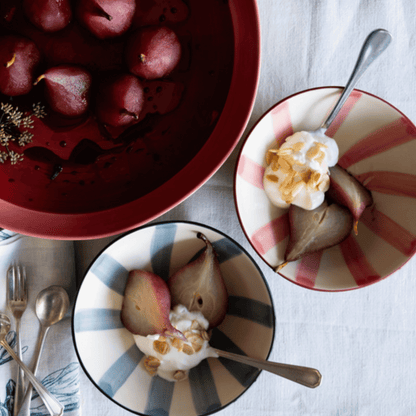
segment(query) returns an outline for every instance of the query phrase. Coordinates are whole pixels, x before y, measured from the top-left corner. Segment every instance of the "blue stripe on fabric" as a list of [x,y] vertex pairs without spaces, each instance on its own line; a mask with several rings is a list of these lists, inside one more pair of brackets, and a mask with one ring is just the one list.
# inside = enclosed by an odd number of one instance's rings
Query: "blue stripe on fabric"
[[189,371],[189,378],[192,396],[195,409],[197,414],[202,414],[209,413],[221,408],[221,404],[211,370],[206,358],[200,364]]
[[124,296],[124,291],[126,284],[128,276],[128,272],[123,266],[110,256],[106,253],[102,253],[94,263],[90,270],[90,272],[96,276],[107,286],[119,294]]
[[[214,250],[217,254],[218,261],[221,263],[226,261],[243,253],[240,248],[233,243],[227,238],[223,238],[212,243]],[[190,260],[189,263],[197,259],[203,252],[205,248],[201,248]]]
[[171,257],[174,242],[177,229],[177,224],[161,224],[155,226],[155,230],[152,238],[150,250],[151,261],[153,272],[166,281],[168,280],[169,276]]
[[75,314],[74,323],[74,327],[75,333],[89,331],[95,331],[115,329],[124,327],[121,321],[120,316],[120,309],[88,309],[86,310],[81,310]]
[[137,347],[134,343],[105,373],[98,382],[98,386],[112,399],[117,392],[124,384],[128,378],[139,364],[144,355]]
[[273,328],[274,322],[272,306],[259,301],[244,297],[234,296],[229,296],[228,300],[228,304],[227,315],[237,316],[248,320],[253,321],[262,325],[269,328]]
[[168,416],[172,400],[175,382],[171,382],[164,379],[158,376],[154,376],[152,380],[149,392],[148,399],[144,413],[150,416]]
[[[242,386],[246,387],[250,386],[260,372],[261,371],[251,366],[220,357],[219,360],[230,373]],[[226,351],[242,355],[247,355],[221,331],[217,328],[213,328],[212,335],[210,341],[210,345],[215,348]]]

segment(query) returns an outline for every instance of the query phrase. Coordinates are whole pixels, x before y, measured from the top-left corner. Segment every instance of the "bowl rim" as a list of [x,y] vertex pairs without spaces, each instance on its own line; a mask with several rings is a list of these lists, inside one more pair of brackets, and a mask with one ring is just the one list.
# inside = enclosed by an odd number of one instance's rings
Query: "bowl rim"
[[[84,365],[77,347],[75,329],[75,311],[79,295],[83,284],[86,277],[93,265],[102,254],[111,246],[123,238],[133,233],[152,227],[161,225],[178,224],[185,224],[208,229],[217,233],[228,239],[240,249],[248,258],[257,270],[263,282],[270,299],[273,325],[271,342],[269,350],[267,354],[266,360],[270,357],[274,344],[276,332],[276,316],[274,303],[271,290],[264,273],[248,251],[239,243],[233,238],[214,227],[199,222],[183,220],[169,220],[147,224],[129,231],[110,242],[95,256],[84,273],[77,289],[73,304],[71,319],[71,336],[73,345],[79,362],[85,374],[97,390],[101,392],[105,397],[113,402],[120,407],[134,414],[141,416],[149,416],[149,415],[135,411],[121,404],[111,397],[97,385],[95,381],[89,373]],[[231,401],[217,409],[209,412],[197,416],[208,416],[224,409],[233,403],[245,393],[257,380],[263,370],[259,370],[258,374],[254,377],[250,384],[237,396]]]
[[[238,206],[237,199],[236,185],[237,177],[237,172],[240,160],[246,143],[254,130],[258,125],[272,110],[288,100],[296,96],[313,91],[328,89],[338,89],[342,91],[345,87],[343,86],[322,86],[318,87],[315,87],[296,92],[280,100],[267,109],[259,118],[251,128],[245,137],[239,150],[237,157],[237,161],[235,165],[233,185],[234,203],[238,219],[239,222],[245,236],[253,249],[266,265],[275,273],[292,283],[303,288],[314,291],[332,293],[345,292],[360,289],[379,283],[395,273],[409,262],[413,255],[409,256],[405,262],[395,270],[376,281],[363,284],[359,286],[339,289],[329,289],[310,287],[290,279],[280,272],[276,272],[274,267],[269,263],[265,259],[252,244],[248,234],[244,226]],[[354,91],[356,91],[381,101],[389,106],[407,120],[410,124],[414,125],[414,123],[400,110],[386,100],[376,95],[360,89],[355,88]]]
[[[66,214],[31,210],[0,199],[0,226],[9,230],[36,237],[63,240],[86,240],[106,237],[125,232],[150,222],[178,205],[196,191],[217,172],[230,155],[238,143],[249,121],[255,101],[260,77],[261,49],[260,19],[257,2],[253,0],[241,0],[229,3],[234,31],[234,58],[231,82],[227,98],[217,123],[209,138],[196,155],[176,174],[160,186],[142,197],[126,204],[94,212]],[[226,153],[218,152],[218,144],[226,149]],[[236,26],[244,25],[244,30],[236,30]],[[235,123],[228,122],[231,118]],[[245,88],[240,87],[243,83]]]

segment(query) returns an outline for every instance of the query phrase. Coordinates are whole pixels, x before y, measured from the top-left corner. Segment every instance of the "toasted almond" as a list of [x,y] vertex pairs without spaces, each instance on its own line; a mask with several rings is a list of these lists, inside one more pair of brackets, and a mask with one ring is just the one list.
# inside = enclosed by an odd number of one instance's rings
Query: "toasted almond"
[[153,349],[157,352],[163,355],[165,355],[170,351],[170,347],[168,343],[166,341],[162,341],[156,340],[153,343]]
[[183,346],[182,350],[185,354],[189,355],[193,355],[194,353],[194,349],[189,345],[184,343]]
[[181,370],[178,370],[174,373],[173,378],[177,381],[181,381],[186,379],[187,377],[187,373]]
[[192,333],[186,338],[192,343],[196,343],[203,344],[203,340],[200,334],[196,333]]
[[160,366],[161,362],[157,357],[151,356],[147,356],[145,360],[144,361],[145,366],[147,366],[153,368],[157,368]]
[[267,179],[272,182],[278,183],[279,182],[279,178],[277,176],[269,174],[269,175],[266,176],[266,180]]
[[202,348],[202,344],[201,344],[198,342],[192,342],[192,347],[195,352],[199,352]]
[[204,330],[204,329],[200,323],[196,320],[193,320],[190,328],[192,330],[196,330],[201,331],[199,330]]
[[210,340],[210,337],[207,331],[203,330],[205,331],[201,331],[201,336],[203,340],[208,341]]
[[173,338],[171,344],[172,342],[172,346],[180,351],[182,351],[184,343],[183,341],[177,338]]

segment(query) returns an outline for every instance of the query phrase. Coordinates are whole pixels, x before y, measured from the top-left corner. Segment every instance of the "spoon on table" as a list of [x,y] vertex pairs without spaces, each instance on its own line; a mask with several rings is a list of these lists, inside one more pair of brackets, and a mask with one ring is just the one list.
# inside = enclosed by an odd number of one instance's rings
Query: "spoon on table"
[[[36,376],[40,357],[46,336],[50,327],[63,319],[67,312],[69,307],[69,298],[67,292],[62,287],[53,285],[41,291],[37,296],[35,309],[39,322],[40,320],[41,328],[38,344],[35,354],[36,359],[33,372]],[[30,407],[33,389],[30,383],[25,394],[24,399],[19,411],[18,416],[30,416]]]
[[238,354],[216,349],[214,349],[219,356],[270,372],[310,388],[315,388],[320,385],[322,377],[319,371],[312,368],[273,362],[265,360],[257,359]]
[[384,29],[377,29],[370,33],[366,39],[362,47],[353,71],[343,91],[336,104],[327,118],[317,130],[323,133],[325,132],[333,121],[352,92],[356,84],[363,74],[374,61],[389,45],[392,39],[391,33]]
[[15,360],[25,373],[29,380],[37,391],[39,395],[43,401],[50,414],[54,416],[60,416],[63,414],[64,408],[62,404],[58,402],[54,396],[48,391],[34,375],[30,370],[19,358],[14,351],[6,341],[5,338],[9,331],[11,326],[11,322],[9,317],[6,314],[0,313],[0,345],[4,347],[13,359]]

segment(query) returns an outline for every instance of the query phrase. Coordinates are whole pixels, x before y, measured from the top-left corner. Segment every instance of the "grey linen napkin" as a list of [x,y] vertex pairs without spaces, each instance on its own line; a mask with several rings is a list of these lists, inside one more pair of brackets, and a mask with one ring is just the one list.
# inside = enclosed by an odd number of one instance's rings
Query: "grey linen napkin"
[[[66,317],[60,322],[51,327],[47,335],[39,365],[37,376],[50,391],[65,407],[64,414],[72,416],[80,415],[79,365],[72,342],[70,313],[72,309],[76,288],[74,250],[74,242],[49,240],[25,236],[8,231],[0,229],[0,311],[8,313],[12,320],[12,327],[6,339],[14,349],[16,343],[15,324],[12,316],[7,307],[6,292],[6,275],[8,267],[12,262],[16,262],[26,267],[29,299],[27,308],[22,318],[20,331],[23,354],[23,361],[32,369],[35,361],[33,355],[36,348],[40,327],[35,311],[35,300],[40,291],[51,285],[60,285],[66,289],[71,301],[71,307]],[[17,372],[17,365],[4,348],[0,347],[0,416],[11,416],[12,412],[15,383]],[[32,397],[31,408],[31,416],[45,416],[49,414],[42,401],[35,391]]]

